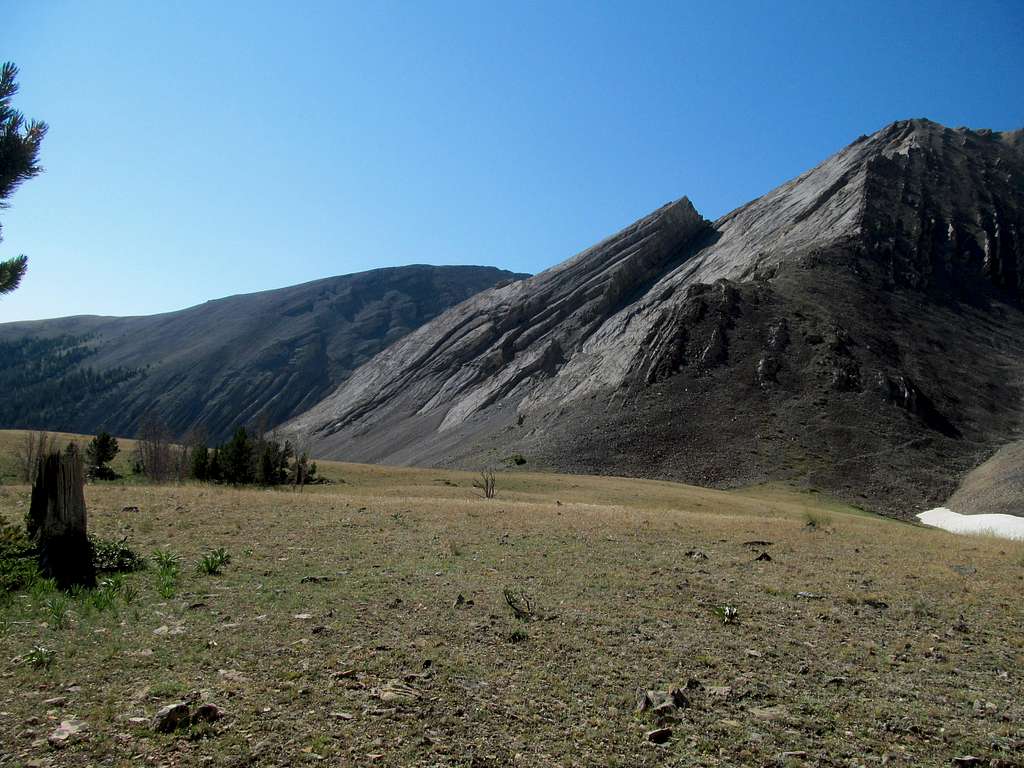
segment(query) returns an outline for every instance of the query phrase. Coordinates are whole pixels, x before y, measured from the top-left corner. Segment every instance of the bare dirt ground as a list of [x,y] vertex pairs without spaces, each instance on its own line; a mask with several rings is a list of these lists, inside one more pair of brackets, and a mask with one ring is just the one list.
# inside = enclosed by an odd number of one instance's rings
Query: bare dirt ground
[[[157,548],[181,556],[180,576],[169,588],[156,565],[121,577],[108,601],[84,594],[65,599],[43,586],[18,592],[0,602],[0,766],[281,766],[285,765],[480,766],[952,765],[955,758],[978,757],[974,765],[1015,766],[1024,752],[1024,547],[1013,542],[965,537],[861,514],[818,497],[772,486],[727,493],[662,482],[499,472],[495,500],[476,496],[469,473],[321,463],[322,472],[342,482],[300,493],[201,486],[89,485],[86,491],[94,533],[121,539],[148,556]],[[213,703],[224,716],[170,733],[155,732],[150,721],[161,708],[176,701]],[[27,486],[0,487],[0,515],[14,522],[28,509]],[[220,546],[232,556],[221,575],[200,574],[194,566],[202,554]],[[530,615],[516,618],[503,591],[530,605]],[[63,741],[51,737],[64,721],[82,729]]]

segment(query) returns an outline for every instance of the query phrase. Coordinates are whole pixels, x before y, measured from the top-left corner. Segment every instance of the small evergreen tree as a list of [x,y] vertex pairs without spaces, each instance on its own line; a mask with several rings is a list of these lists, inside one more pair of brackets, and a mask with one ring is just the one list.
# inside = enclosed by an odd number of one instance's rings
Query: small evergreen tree
[[270,486],[276,484],[276,456],[275,445],[270,442],[264,442],[262,446],[260,453],[256,479],[257,483],[263,486]]
[[206,479],[211,482],[220,483],[223,479],[223,473],[219,449],[215,449],[209,453]]
[[192,446],[191,456],[190,477],[196,480],[202,481],[206,481],[209,477],[210,454],[206,445],[199,443]]
[[85,455],[89,476],[101,479],[114,479],[118,476],[106,465],[115,458],[119,451],[117,439],[104,430],[94,437],[86,447]]
[[239,427],[229,442],[221,449],[220,463],[224,481],[235,485],[253,483],[254,476],[253,446],[247,431],[244,427]]

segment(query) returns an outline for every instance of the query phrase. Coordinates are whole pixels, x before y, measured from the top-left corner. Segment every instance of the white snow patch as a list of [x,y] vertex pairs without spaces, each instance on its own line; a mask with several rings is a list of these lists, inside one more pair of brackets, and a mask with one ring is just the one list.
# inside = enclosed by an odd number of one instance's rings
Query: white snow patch
[[986,534],[1003,538],[1024,540],[1024,518],[1005,514],[991,514],[963,515],[944,507],[938,507],[918,514],[917,517],[923,524],[962,534]]

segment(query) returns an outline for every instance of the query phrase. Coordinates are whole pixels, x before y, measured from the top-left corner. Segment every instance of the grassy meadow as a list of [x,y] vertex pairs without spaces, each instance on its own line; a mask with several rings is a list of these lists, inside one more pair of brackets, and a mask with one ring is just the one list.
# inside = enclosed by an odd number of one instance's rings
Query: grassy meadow
[[[147,569],[119,575],[96,591],[63,597],[42,583],[4,597],[0,605],[0,766],[746,766],[952,765],[955,757],[978,756],[978,765],[1019,766],[1024,749],[1024,545],[989,538],[964,537],[871,516],[817,496],[774,486],[724,492],[655,481],[498,471],[496,499],[480,498],[471,473],[319,462],[321,474],[335,482],[297,492],[187,484],[95,483],[85,489],[93,534],[126,542],[150,560]],[[213,702],[224,717],[170,733],[155,732],[150,720],[161,707],[179,700]],[[30,490],[2,473],[0,518],[19,522],[27,511]],[[221,547],[231,558],[217,575],[196,568],[203,556]],[[53,746],[47,739],[64,720],[85,723],[78,734]],[[0,433],[5,460],[19,436]]]

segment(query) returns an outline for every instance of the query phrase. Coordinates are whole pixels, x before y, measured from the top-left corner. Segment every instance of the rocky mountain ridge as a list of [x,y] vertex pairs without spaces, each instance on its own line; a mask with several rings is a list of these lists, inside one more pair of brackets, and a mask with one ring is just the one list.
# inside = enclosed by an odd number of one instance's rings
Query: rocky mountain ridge
[[614,472],[726,485],[784,479],[820,487],[867,506],[900,515],[947,492],[956,478],[1017,432],[1021,423],[1024,328],[1019,304],[1024,280],[1024,147],[1020,133],[949,129],[925,120],[899,121],[848,146],[816,167],[714,222],[705,221],[686,198],[671,203],[583,253],[537,276],[476,295],[383,351],[322,402],[285,426],[310,440],[321,455],[367,461],[479,465],[518,451],[542,467],[575,471]]

